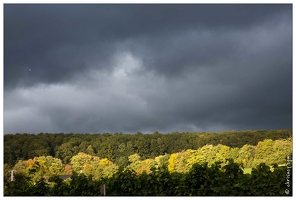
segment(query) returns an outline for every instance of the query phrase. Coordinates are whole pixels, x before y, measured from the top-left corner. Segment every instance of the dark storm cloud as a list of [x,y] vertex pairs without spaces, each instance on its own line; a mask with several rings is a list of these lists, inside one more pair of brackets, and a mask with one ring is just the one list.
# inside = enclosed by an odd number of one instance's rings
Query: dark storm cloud
[[[233,29],[244,29],[253,24],[259,23],[282,12],[291,11],[290,5],[231,5],[227,6],[223,5],[20,5],[6,4],[4,11],[4,33],[5,39],[4,43],[5,51],[5,87],[15,86],[18,82],[32,84],[36,82],[63,82],[76,73],[80,73],[90,66],[89,62],[100,62],[95,67],[107,67],[110,57],[116,49],[118,42],[139,37],[145,38],[149,41],[154,38],[165,40],[163,45],[151,49],[165,48],[165,42],[173,42],[166,39],[173,35],[182,34],[187,30],[201,28],[208,30]],[[172,61],[160,59],[160,69],[172,69],[168,67]],[[191,59],[194,54],[189,52],[186,58],[179,58],[178,64]],[[32,68],[34,78],[25,76],[28,68]],[[178,38],[185,42],[181,46],[181,50],[185,50],[188,41]],[[207,51],[212,50],[202,48],[205,52],[199,56],[210,56]],[[220,46],[215,40],[210,43]],[[156,39],[156,43],[163,42]],[[209,45],[214,47],[218,51],[215,46]]]
[[292,5],[213,5],[96,5],[25,5],[5,4],[4,9],[4,124],[5,132],[116,132],[188,131],[208,131],[252,129],[291,128],[292,108]]

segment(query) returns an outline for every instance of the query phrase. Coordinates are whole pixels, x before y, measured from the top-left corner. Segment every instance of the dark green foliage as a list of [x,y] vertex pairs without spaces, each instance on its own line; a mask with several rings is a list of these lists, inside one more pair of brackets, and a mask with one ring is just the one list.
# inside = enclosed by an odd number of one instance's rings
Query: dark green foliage
[[100,190],[101,182],[93,181],[91,177],[87,177],[82,174],[73,174],[71,178],[72,180],[67,182],[62,180],[57,176],[50,177],[50,183],[46,183],[44,179],[41,179],[33,183],[27,176],[21,175],[16,176],[16,181],[5,184],[4,191],[4,196],[100,196]]
[[119,196],[127,194],[130,196],[135,195],[134,190],[136,187],[136,183],[137,177],[136,173],[132,170],[125,170],[120,169],[119,172],[115,173],[108,181],[107,194],[113,196],[111,195]]
[[[106,192],[107,196],[288,196],[285,192],[287,188],[286,181],[287,167],[283,167],[273,166],[273,171],[270,170],[270,167],[262,163],[257,168],[253,168],[252,174],[243,174],[241,166],[228,159],[228,164],[222,167],[218,162],[209,167],[207,163],[201,164],[194,164],[188,173],[170,173],[166,168],[154,169],[150,174],[144,173],[137,175],[134,171],[121,169],[110,178],[99,181],[92,181],[92,177],[87,177],[81,174],[73,174],[71,181],[67,182],[61,180],[56,176],[50,178],[50,183],[45,183],[44,180],[40,180],[33,184],[28,178],[22,175],[18,175],[15,182],[10,182],[5,184],[4,195],[7,196],[100,196],[100,185],[106,184]],[[289,195],[292,196],[291,190]],[[290,187],[292,189],[292,181]]]
[[259,196],[282,196],[286,195],[284,190],[288,187],[285,185],[286,181],[286,171],[287,167],[279,167],[275,165],[274,166],[274,170],[275,171],[271,172],[270,167],[262,163],[257,166],[257,167],[252,169],[252,172],[249,178],[249,184],[251,184],[251,190],[252,194]]
[[92,178],[90,177],[86,177],[85,175],[81,174],[73,174],[73,176],[71,177],[69,194],[66,196],[99,196],[100,194],[100,186],[97,181],[92,181]]
[[22,174],[19,173],[15,175],[15,179],[18,181],[9,182],[5,183],[4,188],[4,196],[32,196],[30,192],[30,189],[32,184],[29,178],[29,177],[26,176]]
[[49,181],[52,182],[51,191],[52,196],[70,196],[70,188],[66,181],[64,181],[57,176],[54,176],[50,178]]

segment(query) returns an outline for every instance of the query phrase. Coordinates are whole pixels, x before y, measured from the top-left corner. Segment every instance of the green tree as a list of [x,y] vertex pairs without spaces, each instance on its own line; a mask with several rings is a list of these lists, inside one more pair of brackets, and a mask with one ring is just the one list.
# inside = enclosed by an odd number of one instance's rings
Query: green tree
[[89,145],[86,150],[86,154],[88,154],[92,156],[95,156],[95,153],[91,145]]
[[52,156],[42,156],[40,157],[36,157],[33,159],[26,160],[24,161],[20,160],[13,168],[15,170],[19,173],[23,174],[25,176],[30,177],[33,182],[35,182],[43,178],[47,181],[48,181],[49,177],[63,173],[64,169],[64,167],[61,160],[57,158],[53,158]]
[[235,161],[239,163],[241,163],[244,165],[242,166],[248,168],[252,167],[255,154],[255,147],[251,145],[245,144],[247,145],[245,145],[241,148],[239,150],[237,159]]
[[155,158],[153,163],[150,164],[154,164],[149,168],[155,167],[156,169],[167,168],[168,164],[169,164],[170,154],[164,154],[166,155],[162,155],[155,157]]
[[288,139],[275,140],[273,145],[274,153],[274,154],[269,155],[268,158],[270,161],[270,163],[275,163],[281,165],[286,164],[286,159],[288,154],[289,156],[292,152],[292,138],[286,138]]
[[231,151],[230,147],[224,145],[218,144],[220,145],[217,145],[218,150],[219,149],[215,156],[215,162],[219,162],[223,163],[222,165],[223,167],[226,163],[227,159],[230,159],[231,157]]
[[99,157],[95,156],[92,156],[88,154],[81,152],[78,153],[78,154],[74,156],[70,159],[71,161],[72,170],[76,172],[79,172],[85,168],[83,167],[87,164],[91,164],[91,162],[95,160],[99,160]]
[[128,157],[122,156],[118,158],[115,163],[117,166],[124,168],[128,166],[129,164],[129,162]]
[[12,170],[12,166],[8,164],[4,164],[3,169],[4,167],[3,171],[4,169],[4,174],[3,179],[4,177],[4,183],[9,183],[7,182],[11,181],[11,176],[10,171]]
[[94,177],[96,180],[100,180],[102,178],[109,178],[118,171],[118,166],[116,165],[111,161],[106,158],[104,158],[99,161],[98,165],[95,166],[95,170]]
[[141,167],[141,163],[142,161],[140,159],[140,155],[136,153],[137,154],[130,155],[128,158],[130,163],[127,168],[130,169],[132,169],[136,171]]
[[70,163],[70,159],[79,152],[79,147],[78,149],[79,143],[75,141],[71,141],[69,142],[63,143],[62,145],[58,146],[56,152],[56,156],[59,158],[66,164]]

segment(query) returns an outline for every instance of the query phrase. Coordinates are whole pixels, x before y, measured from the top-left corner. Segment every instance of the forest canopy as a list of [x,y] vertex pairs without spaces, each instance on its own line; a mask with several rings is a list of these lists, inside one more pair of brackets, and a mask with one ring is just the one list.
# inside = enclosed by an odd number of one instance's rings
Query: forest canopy
[[[61,159],[64,164],[70,164],[71,158],[81,152],[102,158],[106,158],[120,166],[125,167],[129,162],[128,157],[134,154],[138,154],[141,159],[151,159],[161,155],[176,153],[189,149],[196,150],[206,145],[225,145],[231,148],[241,148],[245,145],[251,145],[256,146],[258,142],[268,139],[274,140],[292,138],[292,130],[248,130],[246,131],[205,132],[173,132],[166,134],[162,134],[156,131],[152,134],[143,134],[139,132],[135,134],[112,133],[101,133],[91,134],[87,133],[81,134],[67,133],[48,133],[30,134],[26,133],[22,134],[4,134],[4,163],[11,165],[15,165],[20,160],[27,160],[42,156],[50,156]],[[282,147],[275,147],[279,149]]]
[[[277,166],[285,166],[287,157],[292,154],[292,130],[256,130],[254,131],[235,131],[215,133],[193,133],[185,132],[181,133],[175,132],[168,134],[163,134],[156,132],[152,134],[143,134],[139,132],[135,134],[110,133],[98,134],[66,134],[62,133],[56,134],[47,133],[33,134],[14,134],[4,135],[4,181],[6,193],[16,194],[11,178],[10,170],[15,170],[18,181],[24,180],[24,184],[34,184],[21,189],[23,191],[33,187],[44,184],[52,185],[51,178],[65,174],[72,175],[74,179],[76,174],[83,174],[90,181],[100,182],[116,180],[119,174],[132,173],[134,177],[148,176],[154,177],[159,171],[170,178],[174,177],[176,173],[181,177],[190,175],[195,165],[203,166],[205,170],[213,170],[222,176],[223,169],[236,166],[245,173],[247,168],[256,176],[256,170],[264,165],[267,171],[278,170]],[[110,189],[112,184],[108,182],[109,192],[116,192]],[[240,174],[242,181],[247,177]],[[35,192],[39,190],[43,194],[42,190],[34,188]],[[279,173],[272,176],[280,176]],[[281,174],[286,170],[282,169]],[[216,170],[215,166],[220,166]],[[73,187],[64,185],[63,187]]]

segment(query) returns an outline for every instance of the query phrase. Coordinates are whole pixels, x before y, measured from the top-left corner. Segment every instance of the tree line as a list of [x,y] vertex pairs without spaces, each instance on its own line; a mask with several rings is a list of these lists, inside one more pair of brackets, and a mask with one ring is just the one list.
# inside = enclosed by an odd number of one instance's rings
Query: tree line
[[[161,134],[157,132],[153,134],[85,134],[30,134],[5,135],[4,150],[11,150],[4,153],[4,159],[14,149],[7,144],[21,144],[15,150],[20,155],[25,151],[30,158],[13,160],[4,164],[4,195],[16,196],[20,194],[27,195],[72,196],[85,195],[99,195],[98,190],[93,190],[101,184],[106,184],[108,195],[152,195],[242,195],[285,195],[284,184],[287,174],[286,157],[292,153],[292,145],[291,130],[279,130],[257,131],[209,133],[181,133]],[[167,150],[153,157],[153,149],[149,149],[153,140],[165,142],[159,143],[157,151],[163,148]],[[57,177],[62,174],[72,174],[72,181],[62,181]],[[170,143],[184,143],[176,149],[170,149]],[[10,170],[16,170],[15,175],[16,181],[11,182]],[[68,147],[69,141],[72,145],[70,150],[62,154],[61,149]],[[146,155],[138,149],[147,144]],[[252,168],[251,174],[246,174],[242,171],[246,168]],[[31,150],[24,148],[31,141],[33,141]],[[45,144],[41,147],[34,142],[38,139],[43,139],[38,143]],[[102,141],[99,146],[95,145],[98,138]],[[11,154],[9,158],[14,158],[17,154]],[[53,146],[53,154],[48,153]],[[106,147],[106,141],[112,142]],[[119,155],[112,155],[116,151]],[[200,146],[196,144],[205,144]]]
[[240,148],[247,144],[252,146],[257,145],[258,142],[267,139],[275,140],[280,139],[286,139],[292,136],[292,130],[248,130],[244,131],[205,132],[174,132],[163,134],[156,131],[152,134],[143,134],[139,132],[134,134],[112,133],[98,133],[92,134],[86,133],[82,134],[78,133],[48,133],[30,134],[28,133],[4,134],[4,163],[10,166],[14,166],[19,160],[29,160],[35,157],[48,156],[59,159],[65,164],[70,164],[71,158],[81,152],[102,158],[106,158],[120,167],[125,167],[130,164],[129,155],[138,154],[141,159],[152,159],[160,155],[171,154],[189,149],[196,150],[204,146],[209,145],[217,146],[218,144],[227,146],[230,148]]
[[84,152],[80,152],[70,158],[70,163],[68,164],[63,163],[61,159],[50,156],[41,156],[26,160],[20,160],[13,166],[4,163],[4,183],[10,183],[10,169],[15,170],[18,174],[22,174],[29,178],[33,181],[37,181],[43,178],[47,183],[50,177],[57,175],[78,173],[88,176],[92,176],[93,181],[98,181],[111,177],[121,169],[130,170],[138,174],[146,173],[149,174],[154,170],[158,170],[163,168],[167,169],[170,173],[186,173],[190,171],[193,165],[206,163],[209,167],[216,163],[220,163],[222,167],[225,166],[230,159],[244,168],[255,168],[262,163],[266,164],[268,166],[275,164],[282,166],[286,166],[286,157],[292,153],[292,138],[275,140],[267,139],[258,142],[256,146],[246,144],[240,148],[235,147],[233,148],[221,144],[215,145],[206,145],[195,150],[189,149],[170,154],[159,155],[153,158],[142,159],[140,155],[136,153],[128,156],[128,163],[125,167],[119,166],[107,158],[101,158],[95,155],[91,155]]

